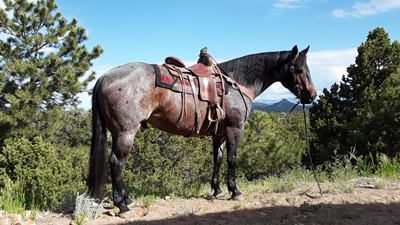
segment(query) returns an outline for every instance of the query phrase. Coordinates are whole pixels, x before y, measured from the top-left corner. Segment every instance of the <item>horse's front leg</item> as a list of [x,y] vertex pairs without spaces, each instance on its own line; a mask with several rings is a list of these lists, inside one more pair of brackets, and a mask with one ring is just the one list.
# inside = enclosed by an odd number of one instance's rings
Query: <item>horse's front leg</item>
[[239,145],[243,135],[244,130],[244,126],[242,127],[227,127],[226,131],[227,133],[226,140],[227,150],[228,172],[228,190],[233,193],[232,194],[232,199],[237,200],[243,200],[242,194],[241,193],[238,189],[236,185],[236,177],[235,173],[237,157],[237,149]]
[[120,134],[116,136],[118,137],[113,138],[112,151],[109,162],[110,162],[111,175],[112,179],[113,197],[114,205],[120,209],[120,217],[123,217],[124,213],[129,211],[128,205],[133,202],[128,196],[125,186],[123,178],[123,169],[127,158],[131,150],[133,143],[135,133],[127,133],[125,134]]
[[223,192],[220,188],[220,184],[219,186],[220,180],[219,174],[220,172],[220,168],[222,164],[224,147],[225,147],[225,137],[223,136],[221,137],[213,137],[213,153],[214,167],[213,174],[211,182],[211,186],[214,191],[214,192],[213,196],[217,196]]

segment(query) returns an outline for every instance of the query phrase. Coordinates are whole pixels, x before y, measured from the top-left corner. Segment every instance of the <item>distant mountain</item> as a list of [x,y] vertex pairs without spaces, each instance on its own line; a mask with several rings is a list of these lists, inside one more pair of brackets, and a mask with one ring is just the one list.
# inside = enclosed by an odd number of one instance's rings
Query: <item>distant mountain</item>
[[[290,111],[293,107],[296,104],[291,102],[286,99],[282,99],[282,100],[273,104],[267,104],[260,102],[254,102],[252,107],[251,111],[257,110],[269,112],[275,111],[273,112],[283,112]],[[294,110],[302,110],[302,106],[303,107],[300,103]],[[306,105],[306,107],[307,109],[311,107],[311,105]]]
[[[254,100],[254,102],[258,102],[263,103],[270,105],[271,105],[280,101],[284,99],[283,97],[282,99],[276,100],[278,99],[273,100],[267,99],[258,99]],[[299,102],[297,101],[299,100],[294,97],[290,97],[288,98],[284,98],[290,102],[295,103]]]

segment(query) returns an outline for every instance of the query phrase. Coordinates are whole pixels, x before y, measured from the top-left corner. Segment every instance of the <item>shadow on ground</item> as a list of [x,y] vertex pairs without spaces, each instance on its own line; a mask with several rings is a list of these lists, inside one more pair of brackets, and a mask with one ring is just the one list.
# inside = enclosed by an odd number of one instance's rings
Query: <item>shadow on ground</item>
[[146,217],[142,217],[139,221],[127,221],[121,224],[150,225],[169,224],[167,225],[188,224],[210,224],[214,225],[223,224],[309,224],[330,224],[335,225],[366,224],[400,224],[400,204],[396,203],[385,204],[381,203],[357,204],[342,204],[338,205],[330,204],[323,204],[311,205],[304,203],[300,207],[282,206],[277,206],[251,210],[244,210],[238,209],[231,212],[223,212],[200,215],[184,215],[173,218],[160,220],[144,221]]

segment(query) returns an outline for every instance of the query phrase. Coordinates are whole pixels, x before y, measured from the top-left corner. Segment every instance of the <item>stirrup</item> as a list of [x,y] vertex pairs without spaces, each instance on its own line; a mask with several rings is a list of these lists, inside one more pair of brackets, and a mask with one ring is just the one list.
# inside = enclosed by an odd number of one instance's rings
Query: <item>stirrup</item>
[[218,118],[218,111],[217,114],[217,118],[214,120],[211,115],[212,115],[211,108],[212,107],[209,107],[208,120],[211,122],[218,122],[224,119],[225,117],[225,113],[219,104],[215,104],[217,105],[217,109],[215,110],[218,110],[219,109],[221,113],[221,118]]

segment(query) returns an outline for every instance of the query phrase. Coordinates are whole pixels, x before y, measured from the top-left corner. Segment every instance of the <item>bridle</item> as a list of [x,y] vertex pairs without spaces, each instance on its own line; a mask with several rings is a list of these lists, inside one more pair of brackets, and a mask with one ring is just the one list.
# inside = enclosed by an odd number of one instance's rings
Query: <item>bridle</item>
[[299,56],[299,53],[297,53],[294,58],[290,61],[290,70],[292,77],[293,82],[295,89],[295,93],[294,93],[299,100],[301,99],[301,93],[303,86],[299,84],[301,84],[302,83],[300,79],[299,79],[297,74],[296,73],[295,66],[294,66]]

